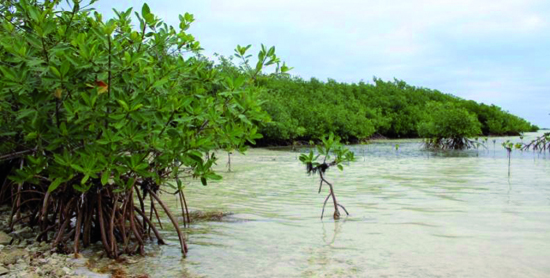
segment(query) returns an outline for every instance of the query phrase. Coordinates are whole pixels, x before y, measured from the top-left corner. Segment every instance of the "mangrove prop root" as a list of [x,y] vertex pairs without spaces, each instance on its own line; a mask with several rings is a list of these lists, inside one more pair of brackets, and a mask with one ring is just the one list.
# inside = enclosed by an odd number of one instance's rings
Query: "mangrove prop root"
[[160,221],[160,217],[153,200],[152,196],[150,194],[151,202],[151,207],[152,207],[156,217],[158,223],[160,228],[163,229],[162,222]]
[[157,195],[149,189],[149,193],[159,204],[164,210],[167,215],[172,222],[174,227],[175,228],[178,235],[179,241],[180,239],[180,244],[184,257],[185,257],[188,250],[184,239],[178,224],[176,220],[172,215],[167,207]]
[[328,201],[331,196],[331,194],[327,195],[327,196],[324,202],[322,210],[321,219],[323,219],[324,213],[325,208]]
[[83,214],[82,210],[79,205],[77,212],[77,220],[75,228],[74,248],[74,253],[76,258],[78,253],[79,253],[79,249],[78,249],[81,231]]
[[107,240],[104,221],[103,216],[102,201],[102,197],[100,193],[98,196],[98,200],[96,210],[98,213],[98,218],[100,229],[101,235],[101,239],[105,250],[110,257],[113,257],[113,254],[111,252],[110,246]]
[[190,225],[191,220],[190,219],[190,215],[187,203],[183,191],[181,192],[181,196],[183,200],[185,207],[187,217],[187,221]]
[[[135,184],[134,182],[134,187],[140,203],[141,210],[144,211],[145,211],[144,201],[139,191],[139,190]],[[143,222],[144,231],[147,227],[145,222]]]
[[142,216],[142,217],[149,225],[148,227],[153,230],[154,233],[157,239],[158,244],[164,245],[165,243],[157,229],[155,227],[148,218],[144,215],[142,211],[141,211],[136,207],[135,206],[135,211]]
[[457,150],[472,149],[472,148],[476,149],[481,146],[487,149],[487,146],[476,141],[466,138],[459,137],[457,138],[433,138],[425,139],[423,143],[424,148],[428,149],[437,150]]
[[345,211],[346,215],[350,215],[349,214],[347,210],[343,205],[339,204],[337,205],[340,207]]
[[341,205],[338,203],[335,195],[333,185],[324,178],[324,172],[322,171],[318,171],[321,180],[319,190],[319,192],[321,188],[323,183],[326,183],[329,187],[329,194],[326,198],[324,202],[322,210],[321,219],[323,218],[324,214],[325,207],[327,203],[328,199],[332,197],[334,208],[334,212],[333,217],[335,220],[339,219],[341,214],[340,215],[339,207],[341,207],[346,213],[346,215],[349,215],[348,211]]
[[[184,236],[180,229],[177,221],[157,194],[158,187],[154,190],[148,186],[139,187],[143,181],[136,182],[125,191],[115,191],[115,187],[111,185],[102,186],[99,180],[92,181],[94,187],[88,191],[83,193],[75,190],[71,183],[61,184],[54,192],[48,192],[47,179],[40,182],[46,184],[12,183],[4,179],[0,181],[2,196],[2,201],[11,205],[9,222],[11,229],[16,225],[26,225],[37,231],[36,241],[44,241],[49,243],[52,248],[64,253],[74,253],[76,257],[83,246],[87,247],[96,242],[101,242],[107,257],[116,258],[123,254],[145,254],[145,245],[148,239],[156,239],[157,244],[166,244],[157,227],[163,228],[158,208],[160,206],[173,224],[178,235],[183,255],[188,251]],[[183,192],[179,192],[178,197],[182,206],[182,214],[187,227],[190,222],[189,210]],[[145,199],[148,193],[151,205],[145,208]],[[138,188],[145,188],[142,195]]]
[[183,203],[183,200],[181,196],[181,191],[178,191],[178,195],[177,199],[179,199],[180,206],[181,208],[183,223],[184,227],[186,227],[187,223],[185,215],[185,207]]
[[117,246],[114,234],[115,226],[115,218],[118,199],[119,198],[115,198],[115,200],[113,204],[110,219],[110,223],[109,228],[110,226],[109,234],[111,246],[111,252],[113,253],[114,257],[118,257],[118,253]]
[[179,190],[178,193],[180,201],[180,203],[182,211],[182,216],[184,223],[184,228],[187,222],[188,227],[190,224],[190,215],[185,196],[182,190]]
[[[129,214],[130,222],[132,231],[134,232],[134,235],[138,242],[138,248],[141,255],[144,255],[144,251],[143,247],[144,243],[142,238],[141,237],[137,227],[134,215],[132,212],[128,212]],[[130,204],[132,208],[133,206],[133,201],[134,200],[130,199]]]

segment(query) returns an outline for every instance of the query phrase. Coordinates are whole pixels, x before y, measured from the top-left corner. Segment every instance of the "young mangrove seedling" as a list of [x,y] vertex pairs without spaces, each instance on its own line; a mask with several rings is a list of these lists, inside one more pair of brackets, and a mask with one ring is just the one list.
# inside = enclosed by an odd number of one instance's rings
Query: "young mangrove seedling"
[[[313,149],[309,153],[300,155],[300,161],[306,165],[307,173],[310,174],[319,174],[320,179],[319,190],[318,192],[320,193],[324,182],[329,186],[329,193],[324,201],[321,218],[323,218],[325,207],[329,199],[332,198],[334,206],[334,212],[333,217],[335,220],[340,218],[340,213],[339,208],[341,208],[345,211],[346,215],[350,215],[343,205],[339,204],[336,198],[333,185],[325,179],[325,172],[331,167],[336,166],[339,170],[344,171],[343,162],[351,162],[355,160],[354,153],[345,147],[340,142],[340,138],[331,133],[329,136],[325,136],[321,138],[322,144],[317,146],[318,155],[315,155]],[[322,162],[317,161],[322,155],[323,157]]]
[[502,143],[502,146],[507,150],[507,154],[509,159],[508,170],[508,176],[510,176],[511,157],[512,150],[514,146],[514,143],[513,143],[508,140],[507,141]]

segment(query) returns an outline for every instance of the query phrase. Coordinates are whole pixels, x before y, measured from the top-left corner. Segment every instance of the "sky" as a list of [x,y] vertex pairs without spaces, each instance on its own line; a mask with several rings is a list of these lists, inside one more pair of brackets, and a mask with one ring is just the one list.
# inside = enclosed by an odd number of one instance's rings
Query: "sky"
[[[494,104],[541,127],[550,127],[550,0],[341,0],[337,1],[319,0],[206,0],[196,1],[174,0],[148,0],[148,4],[154,14],[173,26],[179,26],[178,14],[193,13],[196,20],[189,30],[201,44],[207,57],[216,53],[226,56],[232,55],[236,45],[252,45],[252,50],[257,51],[262,43],[268,46],[274,45],[278,56],[294,69],[290,73],[306,79],[313,77],[322,80],[333,79],[340,82],[372,82],[373,76],[387,80],[399,79],[415,86],[425,87],[488,104]],[[140,12],[144,1],[112,1],[100,0],[94,7],[108,18],[113,15],[112,9],[122,10],[131,7]]]

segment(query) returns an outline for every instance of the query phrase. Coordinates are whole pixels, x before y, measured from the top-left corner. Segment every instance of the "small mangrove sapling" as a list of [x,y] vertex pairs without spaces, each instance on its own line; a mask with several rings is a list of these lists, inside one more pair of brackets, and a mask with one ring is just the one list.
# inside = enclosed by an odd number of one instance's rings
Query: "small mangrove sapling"
[[[306,165],[307,173],[310,174],[319,174],[320,179],[319,192],[320,193],[324,182],[329,186],[329,193],[324,201],[321,218],[323,218],[325,207],[329,199],[332,198],[334,206],[334,212],[333,217],[335,220],[340,218],[340,213],[339,208],[341,208],[345,211],[346,215],[350,215],[343,205],[339,204],[336,198],[333,185],[325,179],[325,172],[331,167],[335,166],[343,172],[343,162],[351,162],[355,160],[354,153],[345,147],[340,142],[340,138],[331,133],[329,136],[325,136],[321,138],[322,144],[317,146],[318,155],[315,155],[312,149],[309,154],[303,154],[299,156],[300,161]],[[322,162],[318,162],[318,160],[322,155]]]
[[508,140],[507,141],[502,143],[502,146],[507,150],[507,154],[509,159],[508,170],[508,176],[510,176],[511,157],[511,155],[514,145],[514,143],[513,143]]

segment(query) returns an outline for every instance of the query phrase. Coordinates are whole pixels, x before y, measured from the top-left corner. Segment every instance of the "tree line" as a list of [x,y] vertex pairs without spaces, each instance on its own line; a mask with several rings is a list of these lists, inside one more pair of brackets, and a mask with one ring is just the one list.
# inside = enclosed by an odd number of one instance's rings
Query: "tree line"
[[262,91],[263,108],[271,117],[271,122],[260,129],[264,137],[259,144],[270,145],[289,144],[296,140],[306,141],[318,138],[332,132],[347,141],[354,142],[374,136],[382,136],[390,138],[443,137],[463,136],[516,135],[524,132],[535,131],[539,128],[517,116],[513,115],[497,106],[479,103],[461,98],[435,90],[412,86],[401,80],[386,81],[376,78],[370,83],[361,82],[349,84],[330,80],[323,82],[314,78],[307,80],[297,77],[281,76],[277,78],[259,80],[266,89]]

